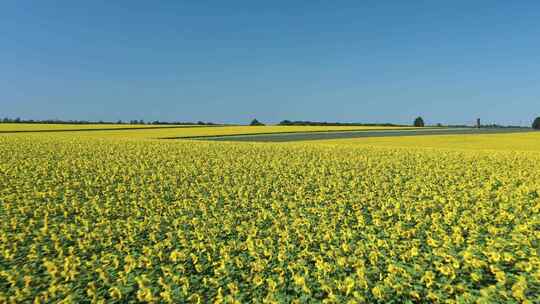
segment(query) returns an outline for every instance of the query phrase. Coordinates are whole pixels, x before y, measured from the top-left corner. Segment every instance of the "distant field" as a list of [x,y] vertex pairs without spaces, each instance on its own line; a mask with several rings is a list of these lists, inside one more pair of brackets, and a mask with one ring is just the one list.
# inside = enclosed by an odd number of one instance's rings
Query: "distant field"
[[181,138],[198,137],[222,136],[254,134],[309,132],[357,131],[380,130],[405,130],[416,129],[412,127],[394,127],[348,126],[201,126],[190,128],[190,126],[180,127],[167,127],[161,128],[148,126],[148,128],[127,130],[93,130],[72,132],[68,131],[53,133],[58,136],[79,137],[106,138],[139,139]]
[[496,150],[519,151],[536,151],[540,152],[540,132],[532,132],[497,134],[440,135],[426,136],[402,137],[378,137],[311,141],[309,143],[316,144],[342,146],[340,145],[353,146],[366,146],[389,147],[428,148],[454,149],[477,150]]
[[521,133],[531,131],[531,129],[486,129],[464,128],[418,128],[416,129],[398,129],[356,130],[346,130],[338,132],[304,132],[286,133],[264,134],[257,134],[233,136],[232,135],[198,138],[205,140],[221,141],[270,142],[283,142],[306,141],[331,140],[378,137],[397,137],[408,136],[431,135],[460,134],[476,134]]
[[333,132],[356,131],[383,130],[413,130],[416,128],[410,127],[391,127],[369,126],[243,126],[239,127],[225,127],[217,129],[195,130],[190,130],[176,136],[172,136],[167,138],[204,137],[221,136],[234,136],[251,135],[255,135],[259,136],[283,134],[284,136],[297,133],[320,133]]
[[0,123],[0,132],[28,132],[51,131],[63,131],[86,130],[99,130],[124,129],[169,128],[196,127],[200,127],[197,125],[146,125],[124,124],[51,124],[11,123]]

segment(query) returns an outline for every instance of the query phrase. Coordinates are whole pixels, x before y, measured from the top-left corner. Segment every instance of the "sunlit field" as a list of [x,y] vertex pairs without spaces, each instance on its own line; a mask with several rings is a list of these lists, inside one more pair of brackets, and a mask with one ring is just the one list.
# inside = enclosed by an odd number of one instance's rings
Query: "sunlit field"
[[426,148],[469,150],[495,150],[518,151],[531,151],[540,152],[540,132],[528,132],[524,133],[499,134],[457,135],[418,136],[404,137],[375,137],[369,138],[347,139],[320,141],[316,141],[316,143],[331,145],[349,145],[362,146],[395,147]]
[[[54,134],[58,136],[103,138],[144,139],[175,138],[179,138],[205,136],[237,135],[250,134],[283,133],[292,132],[323,132],[356,130],[360,131],[377,130],[410,130],[416,128],[410,127],[350,126],[181,126],[177,127],[171,126],[145,125],[141,126],[146,129],[123,130],[99,130],[98,125],[94,125],[96,129],[92,130],[71,132],[69,130],[56,133]],[[141,125],[130,125],[135,128]],[[77,126],[72,126],[68,128],[77,128]],[[40,128],[35,127],[37,131]],[[20,128],[25,130],[25,127]]]
[[155,139],[151,138],[292,130],[296,127],[202,127],[177,129],[9,134],[0,135],[0,303],[38,302],[167,303],[263,303],[421,303],[540,303],[540,133],[489,135],[428,136],[283,143],[245,143]]

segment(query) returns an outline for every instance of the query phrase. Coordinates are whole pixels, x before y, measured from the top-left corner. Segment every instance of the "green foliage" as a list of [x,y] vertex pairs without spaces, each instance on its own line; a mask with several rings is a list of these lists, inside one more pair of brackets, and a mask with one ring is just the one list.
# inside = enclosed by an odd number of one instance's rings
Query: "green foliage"
[[424,121],[422,117],[417,117],[414,121],[413,125],[415,126],[413,127],[424,127]]
[[250,126],[264,126],[264,124],[260,122],[256,119],[253,119],[250,124]]
[[390,123],[370,123],[348,122],[337,122],[315,121],[297,121],[283,120],[277,125],[284,126],[360,126],[383,127],[397,127],[402,125]]
[[534,121],[532,125],[532,128],[538,130],[540,130],[540,117],[537,117]]

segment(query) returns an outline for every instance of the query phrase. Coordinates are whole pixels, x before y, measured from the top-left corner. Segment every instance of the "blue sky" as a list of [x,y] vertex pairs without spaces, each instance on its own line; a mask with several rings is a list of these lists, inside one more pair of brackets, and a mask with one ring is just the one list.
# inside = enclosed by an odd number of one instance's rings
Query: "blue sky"
[[422,115],[428,123],[473,123],[478,116],[484,121],[508,124],[529,124],[540,112],[540,2],[536,1],[100,1],[19,1],[0,2],[0,116],[46,119],[128,120],[133,119],[244,123],[255,117],[262,121],[272,123],[285,119],[300,120],[410,123],[416,115]]

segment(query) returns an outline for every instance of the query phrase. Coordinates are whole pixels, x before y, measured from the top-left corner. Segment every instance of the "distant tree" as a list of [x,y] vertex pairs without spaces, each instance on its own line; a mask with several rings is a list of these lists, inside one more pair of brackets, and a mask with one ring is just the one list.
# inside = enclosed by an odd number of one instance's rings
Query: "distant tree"
[[293,123],[289,120],[284,120],[280,122],[279,125],[290,125]]
[[402,126],[400,125],[389,123],[370,123],[346,122],[342,122],[308,121],[297,121],[283,120],[277,125],[290,126],[288,125],[297,126]]
[[21,122],[21,118],[19,117],[18,117],[14,119],[15,124],[16,123],[20,123]]
[[424,127],[424,121],[422,117],[417,117],[414,121],[414,127]]
[[441,123],[437,123],[436,127],[437,126],[438,127],[442,127],[442,124]]
[[532,128],[538,130],[540,130],[540,117],[537,117],[534,121],[532,125]]
[[264,124],[260,122],[256,119],[253,119],[250,124],[250,126],[264,126]]
[[121,120],[119,120],[118,119],[117,124],[123,124],[123,121]]

